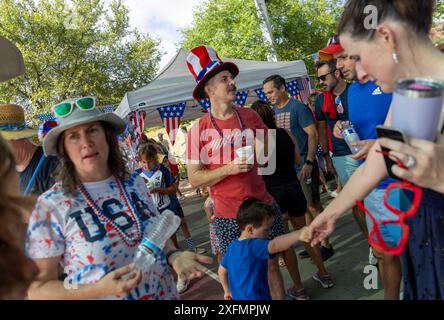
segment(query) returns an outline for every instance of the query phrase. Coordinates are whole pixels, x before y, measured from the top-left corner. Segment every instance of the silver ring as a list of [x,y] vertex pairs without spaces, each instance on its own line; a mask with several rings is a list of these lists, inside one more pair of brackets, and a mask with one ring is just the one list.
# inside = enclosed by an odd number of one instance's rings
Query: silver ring
[[416,158],[413,156],[409,155],[407,158],[407,160],[405,164],[406,167],[409,168],[413,168],[411,167],[415,166],[416,162]]

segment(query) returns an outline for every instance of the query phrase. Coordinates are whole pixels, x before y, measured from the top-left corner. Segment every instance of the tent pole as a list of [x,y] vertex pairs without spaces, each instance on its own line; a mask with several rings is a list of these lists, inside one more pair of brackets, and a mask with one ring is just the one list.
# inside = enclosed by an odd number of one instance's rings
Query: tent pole
[[278,62],[278,57],[277,52],[275,46],[275,41],[272,33],[272,29],[268,14],[267,7],[264,0],[255,0],[257,11],[258,16],[261,26],[263,37],[265,41],[270,47],[270,51],[266,59],[271,62]]

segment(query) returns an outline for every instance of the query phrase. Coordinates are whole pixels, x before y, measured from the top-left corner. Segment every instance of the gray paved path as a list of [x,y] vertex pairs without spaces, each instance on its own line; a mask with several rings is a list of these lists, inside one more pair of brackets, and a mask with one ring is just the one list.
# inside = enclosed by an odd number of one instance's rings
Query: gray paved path
[[[331,274],[336,285],[330,289],[324,289],[310,277],[317,270],[309,259],[299,259],[299,268],[305,289],[313,300],[360,300],[383,299],[382,283],[379,279],[379,290],[365,290],[364,285],[364,278],[368,275],[363,273],[365,267],[368,263],[368,244],[359,230],[351,214],[350,212],[338,221],[335,231],[330,240],[336,251],[335,255],[326,262],[326,268]],[[191,189],[186,180],[180,185],[186,198],[182,204],[192,235],[197,246],[207,249],[207,255],[211,255],[209,241],[208,224],[203,211],[204,197],[200,197],[196,194],[195,189]],[[193,281],[187,291],[182,295],[182,299],[191,300],[212,300],[223,299],[223,291],[217,279],[217,263],[215,257],[213,263],[209,267],[210,273],[202,279]],[[283,274],[286,287],[290,287],[292,282],[286,268],[281,268]],[[324,206],[332,200],[324,193],[321,200]],[[180,231],[178,237],[182,249],[187,248]],[[302,250],[302,245],[297,245],[295,249],[297,253]]]

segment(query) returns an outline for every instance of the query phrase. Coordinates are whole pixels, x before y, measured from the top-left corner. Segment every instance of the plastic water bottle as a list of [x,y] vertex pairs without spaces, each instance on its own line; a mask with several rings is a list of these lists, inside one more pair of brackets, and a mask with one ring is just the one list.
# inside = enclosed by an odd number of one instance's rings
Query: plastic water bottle
[[134,259],[134,263],[136,268],[142,271],[147,271],[156,260],[163,249],[167,240],[175,233],[181,222],[181,219],[170,210],[165,210],[161,215],[156,218],[148,230],[149,231],[145,236],[137,250]]
[[342,136],[346,142],[352,153],[352,154],[356,154],[358,152],[362,149],[362,146],[355,146],[351,145],[353,144],[360,141],[359,135],[356,132],[353,126],[350,122],[345,121],[341,123],[343,128],[342,132]]

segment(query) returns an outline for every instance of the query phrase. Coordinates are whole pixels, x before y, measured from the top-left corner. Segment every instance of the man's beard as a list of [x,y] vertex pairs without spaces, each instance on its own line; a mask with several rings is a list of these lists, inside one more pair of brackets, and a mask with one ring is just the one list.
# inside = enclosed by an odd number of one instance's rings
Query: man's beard
[[326,91],[330,91],[329,92],[334,90],[338,84],[340,82],[336,79],[335,78],[335,82],[329,85],[328,86],[327,84]]

